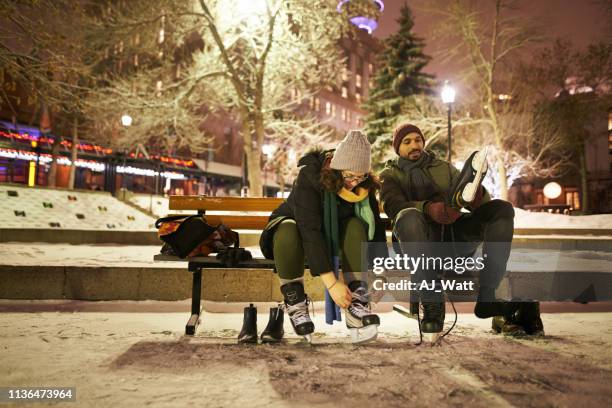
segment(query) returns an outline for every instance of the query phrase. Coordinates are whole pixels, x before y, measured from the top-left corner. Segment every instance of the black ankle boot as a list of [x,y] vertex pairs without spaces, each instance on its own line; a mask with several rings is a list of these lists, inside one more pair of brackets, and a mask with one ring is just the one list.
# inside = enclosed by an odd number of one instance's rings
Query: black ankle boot
[[513,315],[519,308],[519,302],[510,302],[502,300],[496,298],[494,290],[483,288],[480,289],[474,311],[475,315],[479,318],[488,318],[496,316],[503,316],[508,317]]
[[270,309],[270,314],[268,323],[261,335],[261,339],[262,343],[276,343],[281,341],[284,335],[284,330],[283,326],[284,322],[284,314],[283,310],[279,307],[275,307]]
[[252,343],[257,344],[258,339],[257,332],[257,309],[251,303],[249,307],[244,308],[244,317],[243,324],[242,328],[238,337],[238,343]]
[[518,323],[522,326],[528,335],[539,336],[544,336],[544,330],[543,323],[540,316],[540,311],[539,302],[522,302],[519,309],[516,314]]

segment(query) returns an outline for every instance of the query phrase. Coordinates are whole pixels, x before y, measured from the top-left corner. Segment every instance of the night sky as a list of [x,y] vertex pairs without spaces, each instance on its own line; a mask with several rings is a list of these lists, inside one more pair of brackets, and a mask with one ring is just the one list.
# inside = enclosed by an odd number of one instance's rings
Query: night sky
[[[602,3],[609,0],[517,0],[516,5],[520,8],[518,12],[521,17],[532,19],[544,26],[544,34],[549,38],[560,37],[570,39],[576,47],[583,47],[592,42],[605,40],[612,41],[610,37],[610,27],[608,21],[612,16],[606,12],[606,8]],[[437,56],[447,45],[438,40],[433,39],[437,18],[431,12],[423,9],[427,6],[431,7],[432,1],[424,0],[409,0],[407,4],[411,7],[415,20],[415,26],[414,31],[426,41],[426,53],[434,58],[425,70],[436,75],[438,79],[453,79],[453,71],[460,67],[450,64],[443,64]],[[396,31],[398,26],[395,20],[399,14],[399,10],[405,0],[385,0],[385,9],[379,21],[379,27],[374,34],[377,38],[382,38]],[[480,10],[490,13],[494,10],[494,0],[480,0],[474,2]]]

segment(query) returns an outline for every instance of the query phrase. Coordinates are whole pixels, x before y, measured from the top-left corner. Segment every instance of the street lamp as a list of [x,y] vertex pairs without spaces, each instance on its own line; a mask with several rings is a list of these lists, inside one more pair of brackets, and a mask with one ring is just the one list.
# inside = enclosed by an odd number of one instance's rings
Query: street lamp
[[447,125],[448,129],[448,152],[447,159],[450,164],[451,160],[451,109],[452,105],[455,101],[455,96],[456,94],[454,88],[450,84],[448,80],[446,80],[443,87],[441,94],[442,99],[443,103],[447,105],[448,123]]
[[127,114],[123,114],[121,118],[121,122],[124,127],[128,127],[132,125],[132,122],[133,120],[131,116]]
[[[127,155],[127,149],[124,149],[123,156],[123,164],[124,172],[122,175],[122,188],[123,198],[125,198],[126,175],[125,171]],[[121,122],[125,129],[127,135],[127,130],[132,124],[133,119],[132,118],[129,114],[125,114],[121,116]]]

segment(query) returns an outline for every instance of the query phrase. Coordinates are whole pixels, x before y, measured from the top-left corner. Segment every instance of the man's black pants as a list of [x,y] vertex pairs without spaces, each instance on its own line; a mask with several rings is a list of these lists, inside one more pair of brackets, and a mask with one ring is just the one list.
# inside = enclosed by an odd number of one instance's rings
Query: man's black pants
[[[496,199],[483,204],[471,213],[462,215],[456,222],[450,225],[442,225],[435,222],[427,215],[414,208],[403,209],[396,217],[393,230],[394,237],[401,243],[414,243],[409,245],[411,249],[417,248],[418,254],[408,254],[416,257],[422,253],[427,256],[433,256],[431,244],[428,249],[427,243],[436,242],[465,242],[473,245],[459,245],[460,249],[470,248],[469,253],[454,254],[457,256],[470,256],[479,244],[483,242],[484,268],[480,273],[480,297],[491,297],[499,285],[506,271],[506,266],[510,253],[514,227],[514,210],[511,204],[505,201]],[[424,269],[416,277],[417,282],[424,280],[431,281],[437,279],[438,271]]]

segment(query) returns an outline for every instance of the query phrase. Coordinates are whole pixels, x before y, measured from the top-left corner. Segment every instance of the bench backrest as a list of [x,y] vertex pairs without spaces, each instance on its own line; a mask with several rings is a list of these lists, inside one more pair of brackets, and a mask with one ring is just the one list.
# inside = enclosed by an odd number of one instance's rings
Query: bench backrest
[[[281,204],[284,200],[280,198],[221,197],[195,196],[175,196],[170,196],[169,203],[169,210],[193,210],[206,215],[206,219],[211,225],[223,224],[233,229],[251,229],[260,230],[264,229],[268,222],[269,214]],[[206,211],[223,211],[231,214],[207,214]],[[390,229],[390,224],[386,218],[383,218],[386,228]],[[266,213],[254,215],[245,213],[253,212]]]
[[196,196],[175,196],[170,196],[169,205],[170,210],[227,211],[251,211],[270,212],[277,208],[284,200],[281,198],[258,198],[236,197],[218,197]]
[[[198,196],[171,196],[169,202],[169,210],[194,210],[206,215],[206,219],[210,224],[215,225],[221,223],[233,229],[251,229],[262,230],[268,222],[269,214],[281,204],[284,200],[280,198],[213,197]],[[207,214],[206,211],[221,211],[231,213],[229,214]],[[249,212],[263,212],[268,214],[262,215],[255,215],[243,214]]]

